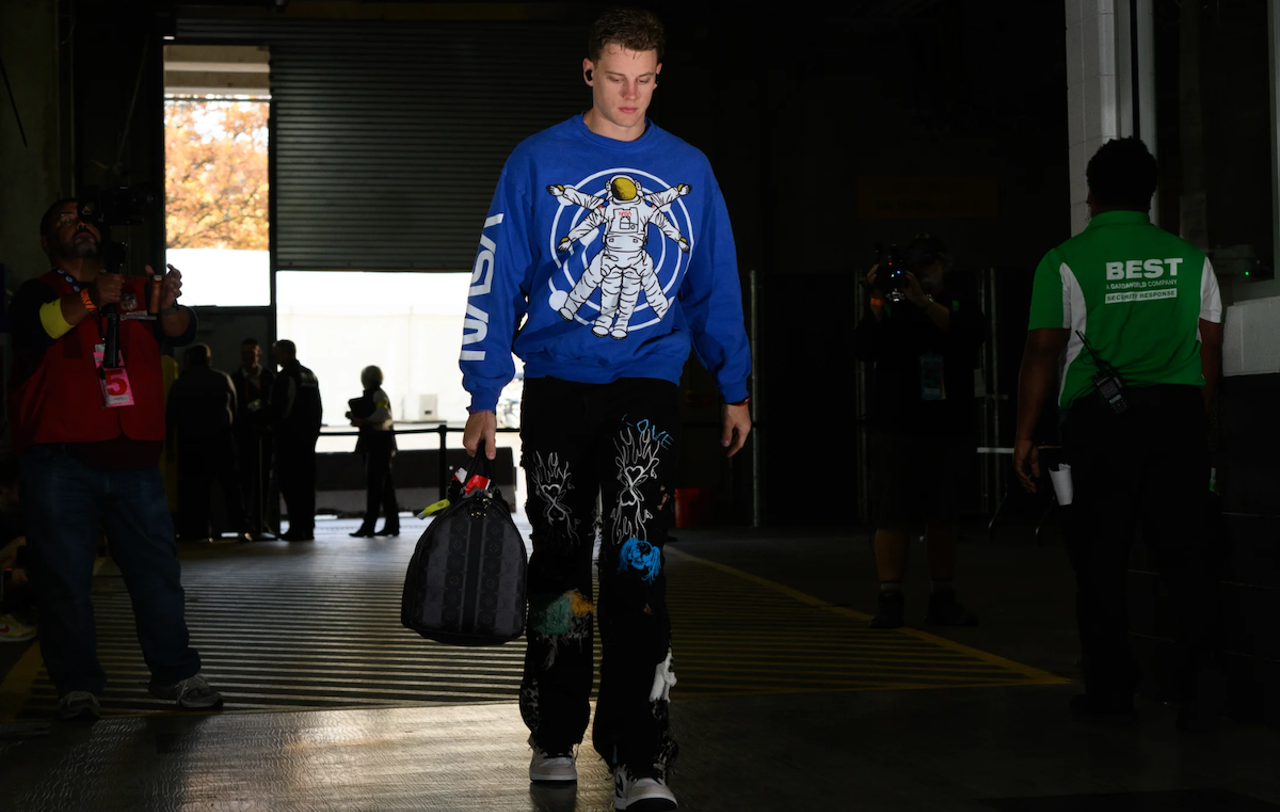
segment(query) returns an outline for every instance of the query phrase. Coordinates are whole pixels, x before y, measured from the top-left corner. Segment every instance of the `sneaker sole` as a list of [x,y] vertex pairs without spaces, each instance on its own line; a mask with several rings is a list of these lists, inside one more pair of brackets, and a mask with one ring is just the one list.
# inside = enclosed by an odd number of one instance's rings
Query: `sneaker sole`
[[62,721],[82,721],[80,720],[95,721],[100,719],[100,709],[89,707],[85,707],[72,712],[64,711],[60,709],[58,713],[58,718]]
[[208,710],[222,707],[224,703],[224,698],[220,696],[211,700],[192,700],[188,699],[178,700],[176,690],[164,687],[149,686],[148,690],[151,695],[161,700],[174,701],[180,708],[195,710]]
[[198,710],[209,710],[221,708],[225,702],[221,697],[216,700],[209,702],[193,702],[189,701],[177,702],[178,706],[185,709]]
[[551,783],[555,784],[562,783],[573,783],[578,781],[578,777],[576,774],[570,775],[544,775],[536,774],[530,770],[529,777],[530,781],[538,784]]
[[624,799],[615,799],[615,810],[620,810],[624,812],[667,812],[678,809],[677,803],[671,800],[660,798],[637,799],[629,803]]

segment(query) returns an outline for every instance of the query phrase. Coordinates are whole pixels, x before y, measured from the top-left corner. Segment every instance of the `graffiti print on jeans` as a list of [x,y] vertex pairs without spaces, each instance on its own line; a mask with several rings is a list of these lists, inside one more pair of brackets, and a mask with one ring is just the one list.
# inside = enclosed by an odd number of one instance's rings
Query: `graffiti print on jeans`
[[641,431],[626,423],[619,438],[615,440],[617,477],[621,488],[611,516],[614,530],[614,544],[621,544],[629,538],[647,542],[646,522],[654,515],[646,508],[643,486],[657,475],[659,456],[662,446],[655,436],[655,430],[651,427]]
[[577,522],[566,502],[568,493],[574,489],[568,463],[560,464],[557,453],[551,452],[545,460],[540,452],[534,452],[536,463],[530,472],[533,488],[542,502],[543,518],[549,528],[555,528],[559,525],[563,525],[566,536],[574,545],[579,541],[576,527]]

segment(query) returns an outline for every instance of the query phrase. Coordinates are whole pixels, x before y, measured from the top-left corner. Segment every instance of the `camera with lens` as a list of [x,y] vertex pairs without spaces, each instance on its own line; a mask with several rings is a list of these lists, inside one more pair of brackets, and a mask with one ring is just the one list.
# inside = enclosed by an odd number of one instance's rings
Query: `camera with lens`
[[115,226],[128,226],[141,224],[156,211],[159,198],[154,188],[146,184],[137,186],[89,187],[80,197],[80,217],[83,222],[91,223],[99,228]]
[[889,301],[898,302],[906,299],[906,291],[910,285],[908,273],[919,274],[921,270],[945,258],[945,250],[940,240],[925,234],[917,237],[905,247],[897,245],[890,245],[880,262],[875,281],[875,288],[882,292]]
[[905,298],[905,291],[909,286],[909,281],[907,275],[908,269],[905,254],[899,245],[891,245],[884,258],[879,264],[879,269],[876,275],[875,282],[876,287],[884,293],[887,299],[894,302],[901,301]]
[[[112,239],[110,229],[114,226],[126,227],[141,224],[158,209],[159,197],[154,188],[147,185],[134,186],[88,187],[78,196],[78,214],[81,222],[93,225],[101,234],[102,268],[103,273],[121,273],[127,261],[127,244]],[[114,303],[103,306],[102,313],[108,323],[104,340],[104,368],[116,368],[119,351],[120,314]]]
[[120,273],[125,264],[127,253],[127,244],[111,240],[110,230],[112,226],[131,226],[141,224],[158,209],[159,197],[154,188],[146,184],[135,186],[87,187],[79,197],[79,215],[82,222],[91,224],[99,230],[101,237],[103,268],[105,272]]

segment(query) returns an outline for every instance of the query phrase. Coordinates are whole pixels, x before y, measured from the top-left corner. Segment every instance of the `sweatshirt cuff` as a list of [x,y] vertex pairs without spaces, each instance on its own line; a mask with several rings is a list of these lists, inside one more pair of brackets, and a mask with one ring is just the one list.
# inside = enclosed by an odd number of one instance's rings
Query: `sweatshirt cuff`
[[749,394],[745,381],[722,389],[722,393],[725,403],[729,404],[740,403],[748,398]]
[[496,412],[496,406],[502,389],[490,390],[486,389],[472,392],[471,404],[468,408],[468,413],[471,414],[483,411],[492,411]]

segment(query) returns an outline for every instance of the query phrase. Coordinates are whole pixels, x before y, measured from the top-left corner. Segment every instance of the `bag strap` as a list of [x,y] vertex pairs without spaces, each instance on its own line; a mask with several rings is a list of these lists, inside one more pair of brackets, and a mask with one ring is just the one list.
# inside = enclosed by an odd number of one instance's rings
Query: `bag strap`
[[479,474],[492,481],[494,477],[495,467],[494,461],[489,460],[485,452],[485,441],[482,437],[477,444],[476,454],[469,459],[466,470],[468,480],[472,476]]

